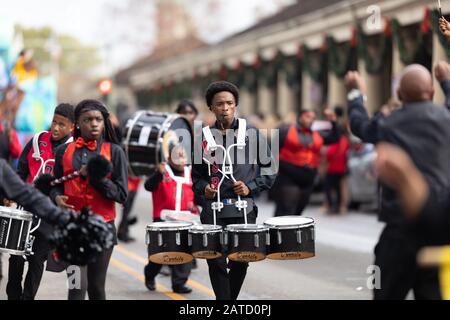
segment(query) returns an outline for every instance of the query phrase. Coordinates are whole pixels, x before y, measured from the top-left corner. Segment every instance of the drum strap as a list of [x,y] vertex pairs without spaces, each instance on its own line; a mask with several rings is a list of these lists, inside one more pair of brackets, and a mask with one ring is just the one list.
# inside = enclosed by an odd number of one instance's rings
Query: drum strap
[[189,166],[185,166],[184,169],[184,175],[183,177],[177,176],[173,173],[173,171],[170,166],[166,163],[165,168],[170,177],[176,182],[176,205],[175,210],[178,212],[182,211],[181,210],[182,192],[182,188],[183,184],[190,184],[191,182],[191,170]]

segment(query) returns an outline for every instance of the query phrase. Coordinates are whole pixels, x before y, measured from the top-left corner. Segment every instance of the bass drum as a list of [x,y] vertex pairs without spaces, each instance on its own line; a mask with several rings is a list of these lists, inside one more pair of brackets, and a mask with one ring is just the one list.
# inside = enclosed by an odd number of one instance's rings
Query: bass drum
[[128,161],[130,170],[132,175],[137,177],[142,176],[149,176],[153,174],[158,165],[168,159],[171,146],[182,145],[186,151],[188,160],[190,160],[193,141],[192,129],[187,119],[177,114],[159,113],[148,111],[139,111],[128,122],[125,129],[125,138],[123,145]]

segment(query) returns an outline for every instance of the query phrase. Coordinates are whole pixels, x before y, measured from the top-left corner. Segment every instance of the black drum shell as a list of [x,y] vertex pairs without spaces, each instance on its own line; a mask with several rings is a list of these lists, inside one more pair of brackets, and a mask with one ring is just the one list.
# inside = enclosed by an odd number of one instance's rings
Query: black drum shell
[[[23,220],[0,216],[0,251],[4,250],[2,251],[15,255],[21,255],[25,254],[25,250],[28,233],[30,227],[31,221]],[[22,228],[22,232],[20,236],[21,227]]]
[[[148,250],[149,260],[155,263],[170,265],[176,265],[188,263],[193,260],[188,242],[188,230],[168,231],[151,231],[147,230],[147,236],[149,241],[148,246]],[[178,233],[180,236],[180,244],[177,244],[176,238]],[[159,247],[159,235],[162,235],[162,245]]]
[[[225,236],[227,240],[226,243],[226,251],[229,259],[234,261],[245,262],[254,262],[261,261],[265,259],[267,254],[267,247],[268,235],[267,231],[241,232],[237,231],[227,230]],[[258,237],[258,246],[255,246],[255,235],[259,236]],[[238,242],[236,247],[236,238]]]
[[[315,226],[310,226],[306,227],[298,226],[299,227],[286,228],[269,227],[270,243],[268,247],[268,254],[266,258],[280,260],[297,260],[310,258],[315,256]],[[297,232],[301,231],[301,243],[298,242],[297,237]],[[279,233],[281,237],[281,243],[279,243]]]
[[[133,116],[129,121],[124,131],[125,140],[123,144],[127,157],[131,174],[135,176],[149,176],[154,173],[155,168],[163,161],[162,156],[162,150],[161,141],[165,133],[171,130],[175,130],[184,129],[189,136],[189,141],[182,141],[182,143],[188,151],[189,156],[193,140],[192,133],[192,129],[187,119],[174,114],[170,114],[151,112],[143,112],[141,111]],[[140,137],[144,127],[150,129],[144,143],[140,143]]]
[[[223,241],[223,231],[214,231],[216,232],[193,233],[189,233],[190,243],[191,252],[194,257],[200,259],[215,259],[222,256],[224,254]],[[204,246],[204,235],[207,239],[207,246]]]

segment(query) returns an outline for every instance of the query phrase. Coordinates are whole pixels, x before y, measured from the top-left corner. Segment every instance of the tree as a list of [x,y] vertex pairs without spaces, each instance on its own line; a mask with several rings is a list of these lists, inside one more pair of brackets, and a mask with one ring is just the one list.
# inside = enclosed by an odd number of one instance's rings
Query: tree
[[56,65],[59,72],[63,74],[78,73],[88,73],[91,69],[95,67],[100,63],[100,59],[98,55],[98,49],[94,47],[85,45],[76,38],[70,35],[62,34],[58,35],[50,27],[34,28],[27,28],[20,26],[16,26],[16,32],[22,33],[25,48],[33,49],[34,53],[33,57],[37,64],[40,74],[52,74]]

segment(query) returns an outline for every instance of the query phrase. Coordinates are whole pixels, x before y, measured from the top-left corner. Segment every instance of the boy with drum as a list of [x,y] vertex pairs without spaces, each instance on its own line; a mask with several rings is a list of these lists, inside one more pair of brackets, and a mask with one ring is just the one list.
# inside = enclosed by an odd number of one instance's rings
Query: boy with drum
[[[263,191],[268,190],[272,187],[277,173],[273,168],[274,162],[271,151],[264,137],[254,128],[242,128],[241,126],[244,122],[237,119],[236,114],[239,103],[239,92],[237,86],[225,81],[211,83],[206,92],[206,104],[216,117],[216,123],[209,129],[215,132],[216,143],[222,145],[226,148],[231,144],[235,144],[238,136],[245,137],[245,146],[242,150],[234,152],[232,162],[233,175],[236,182],[228,175],[221,184],[222,174],[223,152],[219,149],[214,152],[208,152],[206,147],[208,143],[204,133],[202,141],[194,141],[193,189],[196,195],[205,196],[204,208],[201,214],[201,220],[203,224],[214,224],[214,218],[212,204],[217,198],[219,188],[223,209],[217,213],[216,224],[225,227],[232,224],[242,224],[246,220],[251,224],[256,222],[258,210],[253,198]],[[210,278],[217,300],[236,300],[243,284],[249,263],[243,262],[227,261],[227,257],[221,257],[216,259],[208,260]],[[247,202],[247,219],[244,219],[244,210],[239,210],[235,204],[239,198]],[[206,162],[206,157],[212,161]]]
[[[17,172],[22,180],[31,184],[39,176],[43,174],[53,174],[54,152],[56,148],[72,139],[72,133],[74,126],[74,107],[69,104],[61,104],[56,107],[51,126],[50,131],[39,133],[27,143],[20,157]],[[39,228],[34,234],[35,238],[33,247],[34,255],[28,256],[27,259],[29,265],[23,289],[22,288],[22,278],[24,269],[25,261],[22,256],[10,255],[9,264],[8,283],[6,289],[9,300],[34,300],[38,290],[44,269],[44,264],[50,249],[47,238],[52,231],[51,227],[42,221]]]

